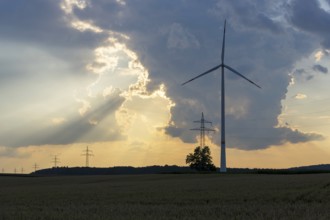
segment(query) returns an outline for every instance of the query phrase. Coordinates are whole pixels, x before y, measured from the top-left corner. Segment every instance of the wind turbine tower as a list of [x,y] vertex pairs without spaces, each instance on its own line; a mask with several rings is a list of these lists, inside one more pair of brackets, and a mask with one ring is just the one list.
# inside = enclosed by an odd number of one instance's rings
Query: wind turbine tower
[[86,157],[86,167],[89,167],[89,157],[91,156],[95,156],[92,154],[92,150],[89,150],[88,146],[87,146],[85,151],[84,149],[84,154],[81,155]]
[[204,115],[202,111],[202,113],[201,120],[197,121],[194,121],[194,123],[200,123],[200,127],[198,128],[194,128],[189,130],[195,130],[200,131],[200,146],[202,149],[205,145],[205,131],[207,132],[212,131],[216,131],[213,129],[205,127],[206,122],[207,123],[212,125],[212,122],[208,121],[204,119]]
[[196,79],[214,71],[220,68],[221,66],[221,151],[220,156],[221,160],[220,165],[220,172],[225,172],[227,171],[226,166],[226,151],[225,130],[225,83],[224,70],[225,68],[229,70],[239,76],[256,86],[256,87],[261,88],[261,87],[231,67],[227,65],[224,63],[225,47],[226,22],[226,19],[224,23],[223,38],[221,56],[221,64],[218,65],[195,77],[183,83],[182,85],[184,85]]

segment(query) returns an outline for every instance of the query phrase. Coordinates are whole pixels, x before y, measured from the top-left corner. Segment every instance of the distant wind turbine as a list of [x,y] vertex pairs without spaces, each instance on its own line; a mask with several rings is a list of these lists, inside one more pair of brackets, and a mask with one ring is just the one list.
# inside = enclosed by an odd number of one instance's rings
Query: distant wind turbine
[[226,166],[226,152],[225,131],[225,93],[224,74],[224,70],[225,68],[243,78],[254,85],[259,88],[261,88],[261,87],[234,69],[224,63],[225,43],[226,24],[226,20],[225,19],[224,25],[223,38],[222,47],[221,60],[221,64],[216,66],[209,70],[185,82],[181,84],[184,85],[196,79],[214,71],[220,68],[221,66],[221,153],[220,158],[221,156],[220,172],[225,172],[227,171]]

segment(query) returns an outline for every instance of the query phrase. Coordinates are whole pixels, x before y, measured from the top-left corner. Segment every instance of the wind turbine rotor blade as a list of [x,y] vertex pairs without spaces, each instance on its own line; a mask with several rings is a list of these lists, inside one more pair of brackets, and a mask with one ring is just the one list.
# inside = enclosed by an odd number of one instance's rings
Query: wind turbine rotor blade
[[225,19],[224,25],[223,38],[222,51],[221,55],[221,59],[222,65],[224,63],[224,59],[225,45],[225,39],[226,25],[226,21]]
[[254,82],[243,75],[239,73],[239,72],[232,68],[224,64],[223,66],[234,73],[248,81],[252,84],[261,89],[261,88],[258,84],[254,83]]
[[209,73],[213,71],[218,69],[218,68],[222,66],[222,64],[221,64],[217,66],[199,75],[181,84],[182,86],[196,79]]

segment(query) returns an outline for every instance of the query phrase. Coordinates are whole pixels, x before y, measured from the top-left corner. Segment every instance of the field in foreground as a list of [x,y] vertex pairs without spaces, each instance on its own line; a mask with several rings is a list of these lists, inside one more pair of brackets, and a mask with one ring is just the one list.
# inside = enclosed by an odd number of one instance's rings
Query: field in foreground
[[162,219],[330,219],[330,174],[278,175],[265,175],[249,174],[231,175],[209,174],[160,174],[156,175],[96,176],[37,177],[10,177],[0,176],[0,219],[13,219],[17,220],[24,219],[80,219]]

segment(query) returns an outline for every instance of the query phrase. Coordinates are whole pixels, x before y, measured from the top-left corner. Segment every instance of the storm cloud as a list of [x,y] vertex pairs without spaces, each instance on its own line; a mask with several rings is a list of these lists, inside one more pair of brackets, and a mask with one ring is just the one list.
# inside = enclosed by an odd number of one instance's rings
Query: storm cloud
[[330,13],[320,7],[319,1],[315,0],[311,1],[307,0],[297,1],[297,0],[292,2],[290,6],[290,21],[293,25],[301,30],[309,33],[314,36],[319,38],[324,49],[330,49],[330,31],[329,27],[330,19]]
[[[182,87],[181,83],[208,69],[219,64],[220,58],[223,22],[227,19],[226,63],[263,87],[259,90],[230,72],[226,72],[226,117],[228,146],[245,150],[260,149],[289,142],[296,143],[322,139],[321,135],[301,131],[287,127],[279,127],[278,117],[282,111],[281,101],[285,99],[295,62],[311,54],[319,44],[325,49],[329,48],[329,32],[330,14],[322,9],[317,1],[283,1],[270,2],[265,0],[259,1],[184,1],[156,1],[152,0],[119,2],[103,0],[95,1],[87,1],[84,8],[73,7],[71,16],[80,21],[87,21],[105,31],[98,33],[91,31],[82,32],[71,27],[64,12],[57,1],[20,1],[24,5],[9,0],[0,2],[0,22],[3,26],[1,40],[31,44],[55,58],[64,62],[66,71],[54,71],[52,76],[62,75],[68,78],[71,86],[78,79],[84,81],[83,85],[75,85],[80,91],[97,77],[102,88],[115,87],[117,73],[107,70],[108,75],[91,76],[86,67],[93,59],[94,49],[106,44],[111,32],[121,33],[129,37],[117,38],[120,42],[136,53],[143,66],[147,68],[149,73],[145,93],[150,95],[163,84],[166,88],[166,95],[176,104],[171,109],[171,117],[164,131],[167,135],[179,138],[185,142],[194,142],[196,134],[188,130],[195,125],[191,122],[199,119],[202,111],[220,131],[220,73],[215,72]],[[31,132],[18,131],[16,138],[5,138],[12,129],[2,129],[1,145],[18,146],[52,144],[65,144],[80,141],[86,142],[91,141],[114,140],[123,137],[114,117],[115,113],[125,101],[122,94],[124,89],[120,87],[120,91],[107,99],[97,101],[92,110],[84,116],[75,116],[54,128],[40,126]],[[13,76],[8,73],[16,69],[12,66],[8,71],[0,71],[0,78],[8,80]],[[92,104],[100,96],[86,97],[80,98]],[[212,141],[219,145],[219,135],[213,135]],[[112,122],[113,130],[108,133],[104,130]],[[70,116],[77,112],[77,108],[70,110]],[[69,108],[76,104],[68,101]],[[138,85],[136,80],[128,83]],[[16,70],[17,75],[21,75],[21,70]],[[28,72],[38,79],[33,71]],[[5,112],[9,115],[12,106]],[[103,64],[99,62],[98,68],[102,68]],[[41,96],[36,102],[46,98]],[[3,115],[1,122],[7,121]],[[57,91],[63,88],[58,84]],[[326,71],[316,67],[318,71]],[[2,98],[1,102],[8,102]]]
[[319,73],[327,74],[328,73],[328,69],[325,67],[321,65],[317,64],[313,66],[313,70],[316,71],[321,72]]
[[[97,25],[110,28],[128,35],[131,39],[127,43],[133,50],[137,52],[143,63],[149,70],[151,82],[147,85],[150,90],[155,89],[161,83],[165,83],[168,95],[177,105],[171,109],[172,117],[168,126],[165,130],[168,135],[179,137],[184,141],[189,142],[195,137],[194,133],[188,131],[193,121],[199,118],[202,111],[219,127],[219,111],[220,107],[219,96],[220,73],[214,73],[183,87],[179,86],[182,82],[218,64],[220,59],[221,31],[224,19],[228,20],[226,53],[225,62],[262,86],[263,90],[258,90],[237,77],[227,73],[227,104],[226,108],[228,140],[229,146],[244,149],[257,149],[289,142],[295,143],[321,139],[320,135],[307,133],[289,128],[279,127],[277,118],[281,111],[281,100],[284,99],[291,79],[289,75],[295,62],[313,51],[315,47],[310,35],[287,26],[289,21],[298,26],[300,20],[296,1],[289,4],[285,1],[275,3],[247,1],[242,2],[230,1],[201,2],[191,1],[188,5],[186,1],[168,2],[156,2],[152,1],[136,2],[126,2],[125,6],[116,6],[101,0],[96,11],[92,6],[83,11],[79,12],[78,16],[94,20]],[[106,20],[117,22],[105,24],[103,19],[97,18],[96,14],[105,14]],[[219,145],[219,135],[214,135],[213,141]],[[147,9],[158,13],[145,13]],[[116,13],[105,13],[110,10],[116,10]],[[319,10],[318,4],[314,3],[315,8]]]

